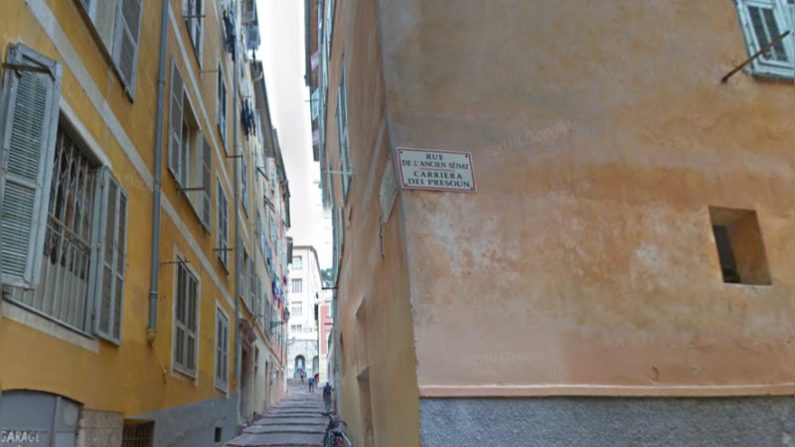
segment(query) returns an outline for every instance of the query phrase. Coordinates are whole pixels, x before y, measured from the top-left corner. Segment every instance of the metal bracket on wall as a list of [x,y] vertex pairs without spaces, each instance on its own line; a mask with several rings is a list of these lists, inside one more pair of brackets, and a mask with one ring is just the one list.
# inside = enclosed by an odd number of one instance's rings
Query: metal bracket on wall
[[721,78],[721,83],[726,83],[729,78],[741,70],[746,66],[755,60],[762,55],[766,53],[774,46],[778,44],[787,36],[793,31],[788,30],[772,40],[768,45],[762,48],[748,58],[740,64],[734,68]]
[[160,266],[164,265],[183,264],[188,264],[191,262],[186,260],[176,259],[178,260],[160,261]]

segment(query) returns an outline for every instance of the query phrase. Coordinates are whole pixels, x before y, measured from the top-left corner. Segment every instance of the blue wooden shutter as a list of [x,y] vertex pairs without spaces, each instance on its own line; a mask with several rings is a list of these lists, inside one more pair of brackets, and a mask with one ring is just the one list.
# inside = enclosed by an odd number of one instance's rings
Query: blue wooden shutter
[[201,220],[206,230],[210,231],[211,221],[211,205],[212,173],[212,149],[208,141],[205,137],[202,137],[202,186],[201,197],[202,203]]
[[38,284],[47,220],[59,110],[61,67],[54,61],[20,44],[9,46],[7,62],[19,66],[15,68],[9,67],[5,71],[0,119],[0,139],[2,146],[0,157],[0,274],[0,283],[28,289],[35,288]]
[[125,275],[127,213],[127,195],[116,180],[106,168],[102,174],[102,193],[98,242],[98,252],[95,270],[95,331],[99,336],[116,343],[120,343],[123,305],[123,295]]
[[176,61],[172,62],[170,106],[169,119],[169,142],[168,146],[169,158],[169,169],[175,177],[178,184],[180,184],[181,177],[181,153],[182,137],[183,115],[183,80],[177,66]]
[[120,0],[118,4],[115,31],[113,54],[113,60],[122,77],[125,84],[125,89],[130,97],[134,96],[135,89],[136,69],[138,57],[140,28],[142,12],[142,6],[143,0]]

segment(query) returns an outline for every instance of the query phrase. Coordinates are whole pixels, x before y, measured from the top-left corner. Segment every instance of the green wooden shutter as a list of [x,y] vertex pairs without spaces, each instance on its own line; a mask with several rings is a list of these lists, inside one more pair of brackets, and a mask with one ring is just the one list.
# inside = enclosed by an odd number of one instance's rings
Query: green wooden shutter
[[212,178],[212,149],[208,141],[205,137],[202,137],[202,188],[201,195],[202,205],[201,220],[206,230],[210,231],[211,221],[211,200]]
[[181,153],[182,137],[183,115],[183,100],[184,96],[183,91],[183,80],[177,66],[176,61],[172,61],[171,86],[171,93],[169,119],[169,142],[168,146],[169,156],[169,169],[175,177],[178,184],[180,184],[181,177]]
[[0,118],[0,140],[3,144],[0,156],[0,267],[0,283],[27,289],[35,288],[38,283],[47,219],[59,109],[61,69],[56,62],[18,43],[9,47],[6,61],[18,67],[5,70]]
[[113,60],[122,77],[125,84],[125,90],[132,98],[134,95],[135,89],[136,69],[138,57],[139,39],[142,11],[142,6],[143,0],[119,0],[117,10],[113,54]]
[[100,336],[117,344],[121,342],[121,333],[125,271],[127,216],[127,195],[118,182],[110,173],[108,169],[104,169],[102,175],[102,190],[101,207],[99,214],[98,251],[94,270],[95,324],[95,332]]

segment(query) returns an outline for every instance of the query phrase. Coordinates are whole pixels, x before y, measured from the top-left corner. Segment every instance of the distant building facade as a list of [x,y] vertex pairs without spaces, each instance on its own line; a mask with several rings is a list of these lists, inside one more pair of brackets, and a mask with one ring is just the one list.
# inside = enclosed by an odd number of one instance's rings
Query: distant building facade
[[[334,216],[335,358],[339,383],[339,410],[358,446],[520,445],[551,446],[792,445],[795,403],[792,289],[795,285],[793,173],[795,45],[791,2],[781,0],[642,1],[384,0],[364,2],[310,0],[308,4],[307,80],[313,99],[314,153],[322,168],[324,197]],[[400,148],[462,152],[469,154],[476,187],[467,193],[401,189]]]
[[301,371],[305,372],[307,378],[320,372],[320,360],[318,346],[318,329],[316,315],[319,295],[322,290],[321,274],[316,251],[313,246],[293,246],[292,263],[289,267],[288,309],[290,314],[287,347],[288,356],[287,371],[288,377],[298,378]]

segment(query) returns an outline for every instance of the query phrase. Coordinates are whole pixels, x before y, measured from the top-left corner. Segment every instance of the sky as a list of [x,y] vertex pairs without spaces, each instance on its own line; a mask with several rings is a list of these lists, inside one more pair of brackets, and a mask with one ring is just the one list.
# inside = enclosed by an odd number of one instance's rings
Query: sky
[[290,192],[291,229],[288,234],[293,237],[294,245],[312,245],[317,249],[321,269],[331,266],[332,247],[331,242],[331,221],[328,213],[323,213],[321,193],[318,184],[320,176],[318,164],[313,161],[309,95],[309,90],[305,83],[304,0],[257,0],[261,37],[261,44],[256,57],[263,62],[270,107],[274,126],[277,130],[288,177]]

